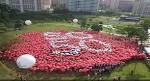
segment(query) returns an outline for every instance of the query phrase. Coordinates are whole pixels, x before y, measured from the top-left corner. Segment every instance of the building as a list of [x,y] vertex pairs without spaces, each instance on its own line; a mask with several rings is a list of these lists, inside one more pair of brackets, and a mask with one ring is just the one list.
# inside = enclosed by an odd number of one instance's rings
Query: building
[[111,0],[101,0],[103,1],[103,4],[107,5],[105,6],[110,6],[111,2]]
[[0,3],[5,3],[9,5],[10,7],[20,10],[21,12],[28,11],[38,11],[45,10],[51,7],[51,0],[0,0]]
[[66,0],[51,0],[52,5],[51,3],[51,5],[53,8],[58,7],[65,7],[66,3]]
[[97,12],[99,8],[99,0],[67,0],[66,3],[66,8],[70,11],[80,12],[78,11],[86,12]]
[[119,2],[119,0],[111,0],[110,3],[110,9],[113,10],[118,10]]
[[111,0],[99,0],[99,9],[102,10],[106,10],[110,8]]
[[118,7],[119,11],[124,12],[132,12],[134,4],[134,0],[120,0],[119,3]]
[[132,11],[134,4],[134,0],[111,0],[110,4],[111,2],[110,7],[110,9],[115,10],[122,12],[132,12]]
[[150,0],[135,0],[135,2],[133,10],[133,14],[138,15],[145,16],[150,15]]

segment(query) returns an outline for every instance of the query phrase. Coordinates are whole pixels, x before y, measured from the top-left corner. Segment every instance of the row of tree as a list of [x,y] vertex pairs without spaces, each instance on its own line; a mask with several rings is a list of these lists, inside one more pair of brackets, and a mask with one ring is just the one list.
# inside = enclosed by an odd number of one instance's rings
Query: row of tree
[[79,23],[80,25],[81,30],[82,29],[86,29],[87,30],[89,28],[93,30],[94,31],[98,32],[103,30],[102,26],[104,26],[102,24],[104,23],[101,21],[97,22],[89,23],[87,18],[81,18]]
[[[16,9],[11,8],[11,7],[6,4],[0,4],[0,32],[4,32],[7,31],[8,28],[13,27],[12,24],[12,22],[13,20],[18,21],[19,19],[18,15],[20,14],[20,11]],[[17,24],[19,23],[15,23]],[[18,25],[16,25],[16,26],[17,26]]]
[[142,45],[144,42],[145,41],[149,38],[148,36],[149,32],[148,34],[148,29],[150,29],[150,18],[149,17],[145,17],[140,19],[142,20],[138,23],[133,25],[129,25],[126,27],[120,27],[118,31],[120,32],[118,33],[124,34],[131,38],[134,37],[138,38],[138,41],[140,41]]
[[[129,25],[126,27],[118,27],[117,30],[118,33],[126,35],[130,38],[135,38],[135,36],[138,40],[139,42],[140,40],[141,44],[144,44],[142,43],[148,39],[148,30],[150,27],[150,18],[145,18],[147,17],[143,18],[142,17],[141,22],[138,23],[133,25]],[[91,20],[90,19],[84,18],[83,18],[79,20],[81,21],[79,22],[81,29],[86,29],[90,28],[94,31],[98,32],[103,30],[103,24],[102,26],[103,22],[100,21],[100,22],[91,23],[87,22]]]

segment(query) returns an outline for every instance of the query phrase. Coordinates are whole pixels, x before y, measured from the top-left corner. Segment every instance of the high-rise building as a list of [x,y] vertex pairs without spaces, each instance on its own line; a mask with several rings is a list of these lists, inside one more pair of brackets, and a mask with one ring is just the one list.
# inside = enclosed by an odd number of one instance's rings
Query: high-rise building
[[145,16],[150,15],[150,0],[135,0],[135,4],[133,9],[133,13],[136,15],[141,15]]
[[66,1],[67,0],[51,0],[52,4],[52,6],[53,8],[58,7],[65,7]]
[[106,10],[110,8],[111,0],[99,0],[99,9],[102,10]]
[[21,12],[28,11],[38,11],[45,10],[51,7],[51,0],[0,0],[0,3],[5,3],[9,5],[10,7],[20,10]]
[[132,11],[134,4],[134,0],[111,0],[110,4],[111,2],[110,7],[110,9],[119,11],[124,12],[132,12]]
[[111,2],[111,0],[102,0],[103,4],[107,5],[105,6],[110,6]]
[[67,0],[66,4],[67,2],[66,6],[69,11],[76,11],[79,12],[77,11],[88,12],[97,12],[99,8],[99,0]]
[[132,11],[134,4],[134,0],[120,0],[119,3],[118,7],[119,11],[124,12],[132,12]]
[[118,10],[119,2],[119,0],[111,0],[110,5],[110,9],[114,10]]

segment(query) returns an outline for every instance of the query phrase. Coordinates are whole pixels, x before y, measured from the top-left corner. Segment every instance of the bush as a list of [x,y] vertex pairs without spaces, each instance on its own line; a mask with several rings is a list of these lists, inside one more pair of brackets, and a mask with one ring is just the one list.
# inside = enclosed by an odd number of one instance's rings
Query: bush
[[20,14],[18,10],[14,9],[12,9],[9,5],[5,4],[0,4],[0,23],[3,24],[0,28],[1,32],[4,32],[8,30],[9,28],[14,27],[14,23],[10,21],[14,19],[15,20],[20,17],[17,16]]
[[98,32],[103,30],[102,25],[104,23],[100,22],[98,23],[96,23],[91,26],[91,29],[94,31]]
[[17,20],[15,23],[15,30],[17,30],[17,29],[21,30],[21,28],[24,24],[25,23],[21,20]]
[[0,27],[0,33],[6,32],[7,31],[7,27],[5,27],[5,26],[1,24]]
[[108,10],[100,12],[99,13],[98,11],[97,16],[101,15],[106,16],[119,16],[120,14],[119,13],[112,10]]
[[144,29],[146,32],[150,27],[150,21],[149,16],[148,18],[144,18],[141,20],[144,20],[140,23],[141,25]]
[[21,14],[20,15],[20,19],[25,20],[29,19],[30,20],[42,20],[40,21],[46,20],[59,21],[65,21],[63,20],[68,21],[68,19],[73,18],[73,15],[71,14],[52,14],[48,12],[44,11],[37,11],[39,12],[31,11],[33,12],[29,11],[31,12],[27,11],[29,12],[25,12]]
[[82,18],[82,20],[81,18],[79,23],[81,28],[88,28],[87,23],[87,19],[86,18]]
[[148,35],[146,31],[145,32],[144,28],[137,25],[129,25],[128,27],[124,27],[124,28],[118,30],[122,33],[120,34],[124,34],[128,36],[129,37],[137,37],[140,39],[138,40],[142,42],[148,39]]

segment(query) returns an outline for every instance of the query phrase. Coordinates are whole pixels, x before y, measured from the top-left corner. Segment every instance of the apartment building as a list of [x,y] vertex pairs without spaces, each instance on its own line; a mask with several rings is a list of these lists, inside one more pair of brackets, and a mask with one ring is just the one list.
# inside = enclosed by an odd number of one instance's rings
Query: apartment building
[[118,10],[119,2],[121,0],[111,0],[110,3],[110,9],[112,10],[116,10],[114,11]]
[[99,0],[99,10],[106,10],[110,8],[111,0]]
[[52,5],[51,3],[51,5],[53,8],[58,7],[65,7],[66,3],[66,0],[51,0]]
[[150,15],[150,0],[135,0],[135,2],[133,10],[133,14],[138,15],[140,15],[145,16]]
[[110,6],[111,2],[111,0],[102,0],[102,3],[106,5],[106,6]]
[[79,12],[77,11],[90,12],[97,12],[99,8],[99,0],[67,0],[66,3],[66,8],[70,11],[74,11]]
[[134,0],[111,0],[110,4],[111,2],[110,7],[110,9],[115,10],[122,12],[132,12],[132,11],[134,4]]
[[51,0],[0,0],[0,3],[5,3],[9,5],[10,7],[20,10],[21,12],[28,11],[38,11],[45,10],[51,7]]
[[122,12],[132,12],[134,4],[134,0],[120,0],[119,2],[118,9]]

